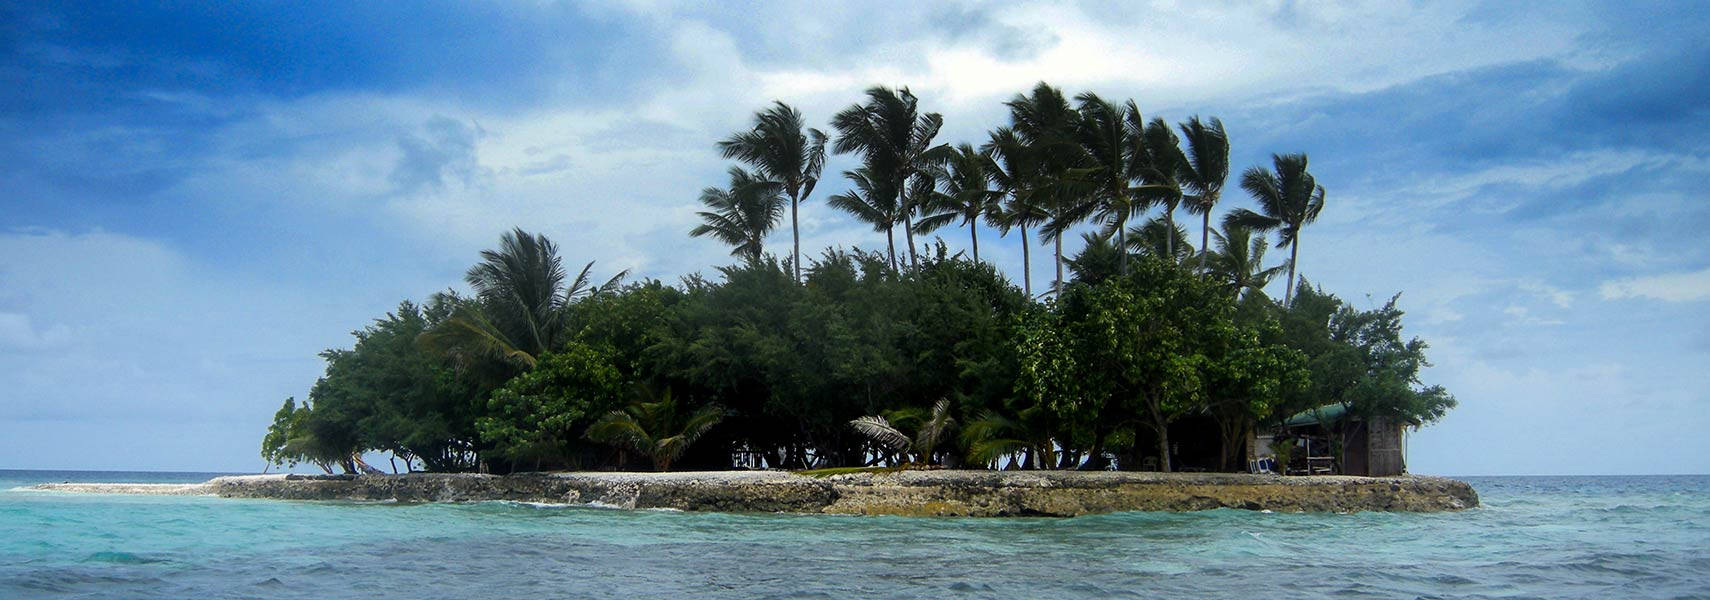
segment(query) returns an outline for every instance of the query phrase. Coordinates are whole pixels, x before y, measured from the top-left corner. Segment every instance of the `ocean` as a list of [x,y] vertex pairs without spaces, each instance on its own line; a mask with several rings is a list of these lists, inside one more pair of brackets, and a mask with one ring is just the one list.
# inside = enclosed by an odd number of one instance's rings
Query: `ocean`
[[1191,513],[1129,513],[1065,519],[970,519],[690,513],[502,503],[412,505],[74,494],[21,489],[40,482],[200,482],[217,473],[0,471],[0,598],[399,598],[420,599],[697,597],[725,598],[1710,598],[1710,476],[1469,477],[1484,505],[1471,511],[1435,514],[1275,514],[1225,509]]

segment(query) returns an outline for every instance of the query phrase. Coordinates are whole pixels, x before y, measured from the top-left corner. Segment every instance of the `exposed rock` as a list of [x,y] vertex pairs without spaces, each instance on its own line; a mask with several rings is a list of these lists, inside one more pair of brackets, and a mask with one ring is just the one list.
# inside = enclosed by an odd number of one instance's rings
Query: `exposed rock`
[[1069,516],[1128,511],[1190,511],[1224,507],[1285,512],[1450,511],[1476,507],[1479,498],[1465,482],[1435,477],[1283,477],[1271,475],[1102,472],[1014,472],[933,470],[842,474],[819,478],[778,471],[656,473],[530,473],[501,476],[477,474],[417,474],[326,477],[267,475],[219,477],[204,484],[43,484],[40,489],[96,493],[207,494],[237,498],[416,502],[521,501],[700,511],[813,513],[928,516]]

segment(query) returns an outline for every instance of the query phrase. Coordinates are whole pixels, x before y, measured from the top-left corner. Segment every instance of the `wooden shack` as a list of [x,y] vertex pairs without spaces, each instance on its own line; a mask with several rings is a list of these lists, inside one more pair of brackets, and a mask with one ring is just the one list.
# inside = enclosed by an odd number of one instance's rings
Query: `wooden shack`
[[1367,419],[1349,416],[1344,406],[1333,404],[1297,414],[1291,417],[1279,428],[1277,435],[1342,441],[1343,448],[1334,472],[1341,474],[1369,476],[1393,476],[1406,474],[1406,431],[1410,423],[1384,418]]

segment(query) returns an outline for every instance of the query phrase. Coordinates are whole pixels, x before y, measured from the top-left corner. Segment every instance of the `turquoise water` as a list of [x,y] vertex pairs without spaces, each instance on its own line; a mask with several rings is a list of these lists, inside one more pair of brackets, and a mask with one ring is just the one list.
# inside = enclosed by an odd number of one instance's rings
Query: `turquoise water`
[[1710,598],[1710,476],[1470,478],[1485,506],[1455,514],[1272,514],[1227,510],[1180,514],[1135,513],[1066,519],[958,519],[709,514],[485,503],[461,505],[357,504],[51,493],[14,488],[47,481],[192,482],[213,474],[0,471],[0,598],[622,598],[666,596],[732,598],[1083,598],[1138,597]]

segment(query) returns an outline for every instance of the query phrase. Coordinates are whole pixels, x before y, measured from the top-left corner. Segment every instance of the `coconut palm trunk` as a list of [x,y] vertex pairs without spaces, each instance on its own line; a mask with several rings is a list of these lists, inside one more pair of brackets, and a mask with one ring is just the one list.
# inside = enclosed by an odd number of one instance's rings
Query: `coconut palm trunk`
[[910,268],[914,267],[916,263],[916,253],[913,232],[913,221],[910,215],[905,214],[904,222],[905,226],[905,235],[907,246]]
[[1030,300],[1033,298],[1031,290],[1031,271],[1030,248],[1027,235],[1027,229],[1024,223],[1020,227],[1022,244],[1024,255],[1024,290]]
[[[1164,214],[1166,225],[1166,232],[1172,232],[1176,231],[1173,220],[1173,207],[1166,205],[1166,209]],[[1176,255],[1174,251],[1174,235],[1166,235],[1166,255],[1170,258],[1173,263],[1176,259]]]
[[892,228],[887,228],[887,242],[888,262],[893,271],[897,271],[897,263],[894,240],[894,227]]
[[1285,298],[1284,305],[1287,306],[1291,304],[1292,298],[1292,290],[1294,289],[1296,280],[1296,266],[1298,258],[1299,235],[1297,233],[1291,244],[1291,257],[1289,263],[1289,273],[1288,280],[1285,290]]
[[1201,254],[1199,263],[1199,268],[1202,278],[1208,275],[1206,264],[1209,253],[1209,222],[1210,212],[1208,209],[1202,216],[1202,243],[1200,247]]
[[1128,274],[1128,266],[1129,248],[1127,240],[1126,213],[1118,218],[1117,224],[1118,242],[1118,247],[1121,251],[1120,262],[1120,270],[1123,275]]
[[1054,236],[1054,245],[1056,276],[1056,280],[1054,283],[1054,296],[1060,299],[1063,276],[1062,235]]
[[800,243],[798,219],[798,209],[799,201],[796,190],[791,190],[791,218],[793,245],[792,258],[793,277],[798,284],[801,282],[800,262]]
[[971,236],[973,259],[976,264],[980,261],[979,254],[979,248],[977,234],[977,224],[971,220],[969,224]]

